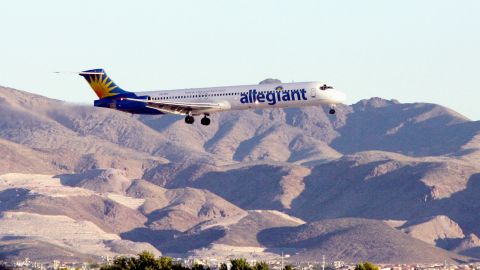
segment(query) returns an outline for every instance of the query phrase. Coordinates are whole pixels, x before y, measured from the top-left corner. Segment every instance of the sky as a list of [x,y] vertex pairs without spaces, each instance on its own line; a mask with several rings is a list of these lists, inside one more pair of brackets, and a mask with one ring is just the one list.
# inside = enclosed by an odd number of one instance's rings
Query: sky
[[347,93],[349,104],[372,97],[379,97],[407,102],[425,102],[441,104],[457,111],[473,120],[480,120],[480,23],[480,0],[406,0],[398,1],[376,0],[311,0],[269,0],[222,1],[218,0],[186,1],[153,1],[89,0],[76,1],[54,0],[30,0],[0,1],[0,85],[23,90],[70,102],[91,104],[96,96],[80,76],[73,74],[54,74],[53,71],[78,71],[94,68],[104,68],[111,78],[122,88],[135,91],[247,84],[254,84],[266,78],[278,78],[284,82],[317,81],[325,82]]

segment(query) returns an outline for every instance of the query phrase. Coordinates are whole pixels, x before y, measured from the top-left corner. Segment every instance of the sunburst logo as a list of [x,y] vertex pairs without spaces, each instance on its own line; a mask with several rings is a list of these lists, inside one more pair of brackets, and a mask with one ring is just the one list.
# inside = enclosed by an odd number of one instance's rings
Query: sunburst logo
[[283,87],[282,86],[278,86],[274,89],[277,91],[283,91]]
[[100,75],[94,75],[90,76],[89,81],[89,83],[92,88],[98,96],[102,98],[112,96],[116,94],[112,91],[118,87],[112,82],[114,81],[110,80],[108,76],[104,76],[103,74],[98,74]]

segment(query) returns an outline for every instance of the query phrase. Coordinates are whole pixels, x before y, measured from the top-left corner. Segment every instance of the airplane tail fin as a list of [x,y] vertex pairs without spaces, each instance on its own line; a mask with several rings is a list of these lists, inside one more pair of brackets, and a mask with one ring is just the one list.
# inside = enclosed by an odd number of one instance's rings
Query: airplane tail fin
[[124,90],[115,84],[105,72],[103,69],[93,69],[91,70],[86,70],[79,73],[80,76],[84,77],[100,99],[108,97],[111,97],[124,94],[128,94],[129,92]]

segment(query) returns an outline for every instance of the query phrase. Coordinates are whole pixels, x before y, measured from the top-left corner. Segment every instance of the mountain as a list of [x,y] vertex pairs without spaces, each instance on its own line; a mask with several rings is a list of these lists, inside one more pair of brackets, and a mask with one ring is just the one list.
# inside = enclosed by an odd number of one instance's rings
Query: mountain
[[190,186],[198,188],[207,189],[220,196],[245,209],[271,209],[280,210],[289,208],[293,200],[301,193],[304,188],[303,178],[310,174],[310,170],[302,166],[292,164],[270,163],[261,163],[218,167],[213,171],[207,171],[202,175],[198,177],[191,177],[189,182],[171,182],[169,186]]
[[478,199],[480,175],[480,122],[472,121],[449,109],[435,104],[409,103],[373,98],[350,105],[338,106],[336,116],[330,116],[324,107],[315,107],[229,112],[213,115],[210,127],[184,124],[181,116],[134,116],[111,110],[72,104],[0,86],[0,154],[3,158],[0,164],[0,258],[10,258],[26,256],[40,260],[56,258],[85,260],[121,254],[134,254],[143,248],[159,254],[180,256],[197,255],[225,258],[233,254],[261,259],[277,257],[283,251],[293,252],[291,260],[316,260],[321,253],[335,259],[355,262],[367,259],[377,262],[421,262],[466,261],[480,258],[479,246],[480,220],[476,214],[480,209]]
[[423,263],[435,261],[439,262],[446,258],[450,258],[451,262],[456,262],[468,260],[466,257],[460,256],[432,246],[424,242],[412,238],[397,230],[391,228],[382,221],[367,219],[344,218],[340,219],[330,219],[318,221],[291,228],[274,228],[263,231],[258,238],[268,247],[275,248],[294,249],[300,251],[294,256],[294,260],[308,260],[312,258],[321,258],[323,254],[329,258],[339,258],[350,263],[356,263],[363,260],[388,263],[408,263],[412,261]]
[[191,188],[171,189],[164,189],[146,181],[138,180],[128,189],[128,194],[133,197],[145,199],[145,201],[139,210],[148,217],[148,222],[149,228],[157,230],[176,230],[182,232],[186,231],[199,224],[212,226],[212,224],[221,223],[227,220],[235,220],[245,215],[245,211],[239,208],[209,191]]
[[413,237],[434,245],[438,242],[446,240],[452,241],[453,240],[466,238],[462,230],[459,225],[446,216],[441,216],[437,216],[430,218],[424,219],[420,221],[414,222],[410,222],[401,226],[402,230]]
[[[0,177],[0,203],[2,214],[0,218],[0,242],[6,245],[17,239],[20,250],[9,249],[11,253],[19,252],[25,248],[22,244],[23,240],[33,241],[29,249],[41,248],[46,244],[64,248],[69,251],[73,250],[84,257],[109,256],[120,254],[134,254],[143,248],[161,254],[155,247],[158,243],[158,238],[175,231],[180,234],[193,227],[209,227],[236,222],[248,213],[207,191],[190,188],[167,190],[143,180],[131,181],[124,190],[125,193],[107,191],[99,185],[86,185],[84,180],[76,182],[76,186],[72,186],[72,182],[62,182],[64,175],[56,176],[21,174],[5,174]],[[121,172],[110,169],[102,172],[90,171],[82,175],[70,175],[68,179],[83,179],[87,177],[103,177],[118,179],[122,177]],[[139,241],[143,232],[148,232],[143,241]]]
[[447,108],[438,105],[421,103],[407,104],[402,104],[396,101],[390,101],[374,98],[369,100],[363,100],[351,106],[351,111],[348,115],[344,125],[337,127],[341,135],[332,141],[331,146],[342,153],[352,153],[371,150],[380,150],[405,154],[411,156],[423,156],[442,155],[456,152],[475,137],[480,127],[480,122],[472,122],[465,117]]
[[305,178],[305,191],[293,202],[292,211],[295,215],[307,220],[314,220],[326,218],[353,217],[387,220],[414,220],[440,215],[444,215],[459,224],[464,232],[478,234],[478,217],[470,214],[480,206],[473,198],[478,191],[478,163],[456,157],[433,157],[415,158],[401,155],[375,151],[368,151],[345,156],[335,161],[314,167],[311,174]]

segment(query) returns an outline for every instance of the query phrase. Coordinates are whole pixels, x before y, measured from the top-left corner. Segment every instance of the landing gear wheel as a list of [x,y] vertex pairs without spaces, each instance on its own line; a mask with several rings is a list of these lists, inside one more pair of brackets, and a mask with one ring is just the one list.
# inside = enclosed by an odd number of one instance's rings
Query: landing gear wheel
[[185,123],[189,124],[193,124],[194,122],[194,117],[189,115],[188,114],[185,118]]
[[201,120],[201,124],[207,126],[209,125],[211,121],[210,120],[207,116],[203,117]]
[[335,108],[334,110],[333,108],[329,110],[329,114],[333,115],[334,114],[336,113]]

